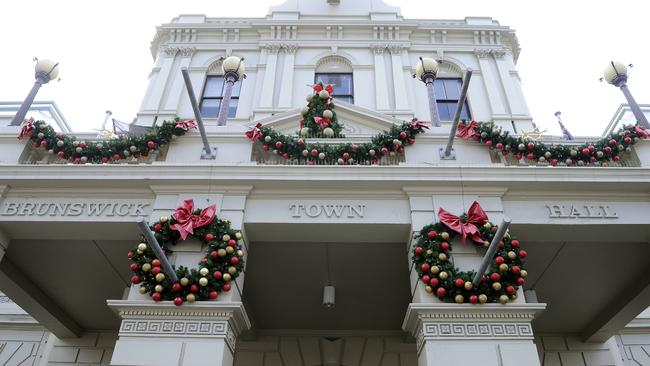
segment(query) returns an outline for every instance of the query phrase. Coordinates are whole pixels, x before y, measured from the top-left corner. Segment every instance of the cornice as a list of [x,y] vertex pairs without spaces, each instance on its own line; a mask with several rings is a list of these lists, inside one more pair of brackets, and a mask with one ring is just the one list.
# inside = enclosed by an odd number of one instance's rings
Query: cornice
[[167,194],[189,194],[193,193],[200,194],[208,192],[212,194],[235,195],[248,195],[254,187],[252,186],[240,186],[242,185],[235,186],[193,185],[187,185],[151,185],[150,188],[156,195]]

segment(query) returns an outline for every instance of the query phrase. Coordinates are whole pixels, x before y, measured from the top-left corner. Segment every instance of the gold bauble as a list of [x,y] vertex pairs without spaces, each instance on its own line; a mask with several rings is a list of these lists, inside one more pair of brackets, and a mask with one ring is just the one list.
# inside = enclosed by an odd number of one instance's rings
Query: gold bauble
[[141,286],[140,286],[138,291],[139,291],[140,294],[145,294],[147,291],[145,287]]
[[444,272],[440,272],[439,277],[440,279],[445,280],[449,277],[448,276],[447,272],[443,271]]
[[492,288],[496,291],[497,291],[501,290],[502,286],[499,282],[495,282],[492,284]]
[[490,243],[489,241],[484,241],[483,244],[484,247],[489,247]]
[[161,216],[160,218],[160,222],[163,223],[167,223],[165,222],[169,221],[169,217],[167,216]]
[[428,293],[433,293],[433,288],[430,286],[425,286],[425,291]]
[[514,300],[517,299],[517,295],[516,293],[511,295],[510,294],[510,299]]
[[234,248],[230,246],[227,246],[229,247],[225,247],[227,248],[225,249],[228,254],[232,254],[234,252]]
[[487,229],[490,229],[492,225],[490,225],[492,224],[488,222],[484,224],[483,227]]
[[507,254],[508,258],[512,260],[516,259],[517,258],[517,254],[513,251],[509,251]]
[[526,270],[522,270],[520,271],[520,275],[522,278],[526,278],[527,276],[528,275]]
[[464,298],[463,296],[459,294],[460,295],[456,295],[454,299],[456,303],[461,304],[464,302]]
[[183,286],[187,286],[189,283],[189,279],[184,277],[180,279],[180,284]]
[[229,235],[228,234],[224,234],[226,235],[223,235],[222,240],[226,242],[230,240],[231,239]]
[[224,275],[223,273],[222,279],[227,282],[231,280],[232,278],[230,274],[229,273],[225,273]]
[[467,290],[471,290],[473,287],[473,283],[469,281],[466,281],[464,285],[464,288]]
[[219,249],[217,252],[220,257],[222,257],[226,256],[227,253],[225,249]]
[[190,303],[195,302],[196,300],[196,299],[195,295],[190,293],[186,297],[186,301]]
[[507,295],[501,295],[499,298],[500,303],[504,304],[508,303],[509,299]]
[[237,232],[235,235],[236,239],[238,239],[238,240],[242,238],[242,236],[241,232]]
[[434,265],[435,266],[431,266],[430,271],[433,274],[438,274],[440,272],[440,268],[439,267]]
[[506,272],[508,269],[508,265],[504,263],[503,263],[499,265],[499,270],[502,272]]
[[144,243],[140,243],[138,246],[138,250],[143,252],[147,249],[147,245]]
[[233,266],[232,266],[228,268],[228,273],[232,275],[233,275],[237,273],[237,269]]
[[446,261],[447,259],[447,255],[445,253],[441,253],[438,255],[438,259],[441,261]]
[[142,265],[142,270],[145,272],[149,272],[147,271],[151,270],[151,264],[147,263],[146,263]]
[[201,268],[199,272],[202,276],[207,276],[209,272],[210,271],[206,268]]
[[243,250],[238,250],[236,254],[238,255],[236,256],[243,257],[244,255],[244,254]]
[[142,250],[138,249],[135,251],[139,254],[143,254],[145,252]]
[[433,254],[433,250],[429,249],[426,251],[427,256],[431,256]]
[[206,286],[208,283],[208,279],[205,277],[201,277],[199,280],[199,285],[202,286]]
[[447,240],[449,239],[449,234],[447,232],[443,232],[440,234],[442,239],[446,241]]
[[155,287],[155,291],[158,292],[162,292],[164,289],[165,288],[161,285],[156,285]]
[[487,302],[488,299],[486,295],[485,294],[481,294],[478,296],[479,302],[483,304]]
[[158,273],[155,277],[156,281],[161,282],[165,279],[165,275],[162,273]]

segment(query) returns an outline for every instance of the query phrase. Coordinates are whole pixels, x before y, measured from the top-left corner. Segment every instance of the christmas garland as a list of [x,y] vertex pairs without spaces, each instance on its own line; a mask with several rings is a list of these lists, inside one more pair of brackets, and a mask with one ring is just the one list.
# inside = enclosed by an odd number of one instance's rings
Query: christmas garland
[[169,143],[174,136],[183,136],[189,129],[196,128],[195,122],[191,120],[183,120],[176,118],[172,121],[165,121],[161,126],[156,126],[149,132],[139,135],[122,135],[115,139],[106,139],[88,142],[79,140],[74,136],[58,133],[44,121],[35,121],[31,119],[24,123],[17,139],[21,140],[27,136],[32,142],[34,147],[46,149],[51,154],[55,154],[60,158],[76,164],[83,164],[87,163],[98,164],[122,161],[126,159],[137,159],[141,157],[146,157],[152,152]]
[[313,93],[307,96],[308,105],[301,112],[303,118],[300,122],[300,130],[298,131],[301,136],[317,137],[322,138],[344,137],[341,132],[343,127],[338,121],[336,113],[334,110],[333,95],[334,91],[332,85],[320,82],[313,85]]
[[487,216],[478,203],[474,202],[467,213],[458,217],[440,208],[439,213],[440,222],[426,226],[420,231],[417,243],[414,248],[412,260],[419,277],[424,284],[426,292],[433,294],[443,301],[461,303],[468,302],[473,304],[499,302],[504,304],[515,298],[518,287],[524,284],[527,273],[524,267],[523,259],[527,257],[527,252],[520,247],[519,241],[513,238],[507,233],[499,244],[493,260],[489,268],[489,275],[484,275],[477,287],[473,286],[472,281],[475,275],[474,271],[461,271],[455,266],[451,255],[452,247],[450,243],[453,238],[460,235],[465,243],[468,237],[479,248],[486,248],[494,237],[497,227],[488,220]]
[[619,130],[599,140],[578,145],[553,144],[549,146],[539,141],[535,141],[522,137],[513,137],[492,122],[479,122],[473,121],[459,124],[457,136],[466,139],[472,139],[484,143],[488,148],[500,151],[504,156],[511,155],[517,160],[526,159],[533,162],[548,163],[553,166],[562,165],[566,166],[596,164],[605,165],[610,161],[619,162],[623,153],[631,151],[631,146],[641,139],[648,138],[650,134],[644,129],[637,125],[622,126]]
[[154,301],[171,300],[179,307],[185,301],[191,303],[198,300],[215,300],[221,291],[231,291],[231,282],[238,277],[244,266],[243,250],[238,243],[242,236],[240,232],[232,229],[228,220],[217,219],[215,215],[216,209],[214,205],[204,209],[194,209],[193,200],[186,200],[170,217],[164,216],[150,227],[163,250],[170,252],[170,246],[190,236],[198,239],[207,245],[207,255],[200,261],[198,269],[181,266],[174,269],[179,281],[174,283],[162,271],[160,258],[157,258],[149,244],[143,241],[127,254],[132,263],[129,268],[134,272],[130,282],[140,285],[139,292],[143,294],[149,294]]

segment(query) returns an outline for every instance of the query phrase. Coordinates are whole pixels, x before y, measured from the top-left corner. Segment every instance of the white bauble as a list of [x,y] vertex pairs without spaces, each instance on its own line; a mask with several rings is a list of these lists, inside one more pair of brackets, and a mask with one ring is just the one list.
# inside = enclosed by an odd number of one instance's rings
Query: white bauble
[[57,142],[57,146],[60,147],[61,147],[65,144],[63,140],[58,140]]
[[327,110],[323,111],[323,115],[322,113],[323,118],[327,118],[329,119],[333,118],[333,112],[330,110]]
[[310,133],[310,129],[307,127],[303,127],[300,131],[300,135],[302,136],[306,136]]
[[83,149],[80,147],[76,147],[75,151],[78,153],[81,153]]
[[314,96],[313,94],[308,94],[306,98],[307,102],[311,102]]
[[326,154],[321,152],[321,154],[320,152],[318,156],[321,160],[325,159],[326,155]]
[[334,130],[332,128],[328,127],[323,130],[323,134],[328,137],[333,137],[334,135]]
[[137,147],[133,145],[129,147],[129,149],[131,152],[135,152],[137,151]]
[[308,114],[310,110],[308,107],[304,107],[301,111],[301,114],[304,116]]
[[328,91],[326,90],[321,90],[319,93],[319,97],[323,99],[326,99],[330,97],[330,95]]
[[80,161],[83,165],[84,164],[88,162],[88,158],[86,156],[82,156],[80,159]]

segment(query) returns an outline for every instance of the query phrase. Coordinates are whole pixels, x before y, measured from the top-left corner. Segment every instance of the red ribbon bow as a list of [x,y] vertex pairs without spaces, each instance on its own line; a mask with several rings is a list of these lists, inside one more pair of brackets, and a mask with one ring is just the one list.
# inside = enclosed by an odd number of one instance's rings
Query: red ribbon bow
[[188,131],[189,129],[193,129],[197,127],[196,123],[191,119],[183,121],[178,121],[175,127],[181,129],[185,131]]
[[329,85],[325,86],[325,90],[331,95],[333,95],[333,88],[331,84],[327,84]]
[[427,122],[417,120],[413,120],[410,124],[410,128],[414,130],[417,130],[421,128],[429,129],[429,126]]
[[34,130],[34,119],[30,117],[30,119],[23,123],[22,126],[21,130],[17,138],[21,140],[27,135],[31,136],[30,132]]
[[331,124],[331,120],[329,118],[315,117],[314,118],[315,123],[319,125],[322,128],[324,128]]
[[193,229],[201,227],[210,224],[215,217],[216,209],[216,205],[212,205],[202,210],[199,215],[194,215],[194,203],[192,199],[188,199],[183,202],[183,204],[176,209],[172,216],[176,220],[176,224],[170,225],[170,229],[177,230],[180,234],[182,239],[185,240],[188,235],[193,233]]
[[641,138],[646,138],[650,137],[650,133],[647,132],[644,128],[637,125],[635,125],[634,128],[634,132]]
[[478,202],[474,201],[467,212],[467,218],[465,222],[462,221],[460,217],[452,214],[441,208],[439,209],[438,216],[440,221],[448,227],[461,235],[464,243],[467,237],[478,243],[483,243],[484,241],[480,234],[479,226],[481,226],[488,222],[488,217],[481,207]]
[[456,136],[465,139],[469,139],[475,136],[478,136],[477,125],[478,127],[478,122],[474,121],[470,122],[472,123],[466,124],[462,123],[458,125],[457,132]]
[[248,131],[247,130],[246,135],[250,140],[254,141],[258,139],[260,137],[264,135],[260,129],[262,125],[262,124],[258,122],[255,126]]
[[313,90],[317,93],[323,90],[323,86],[319,83],[318,83],[313,86]]

